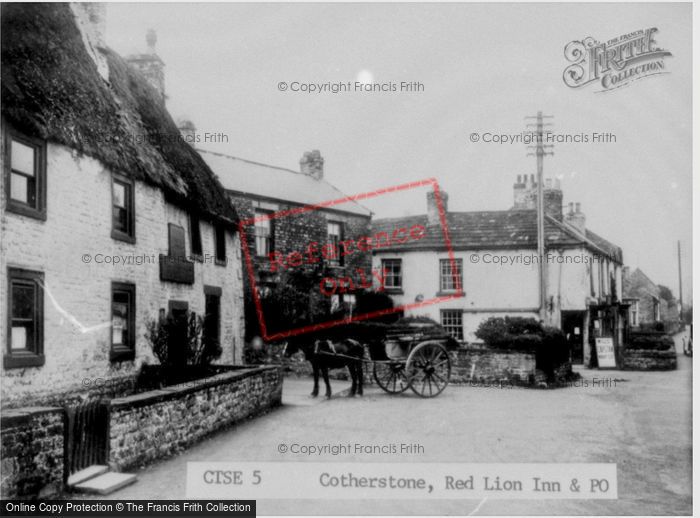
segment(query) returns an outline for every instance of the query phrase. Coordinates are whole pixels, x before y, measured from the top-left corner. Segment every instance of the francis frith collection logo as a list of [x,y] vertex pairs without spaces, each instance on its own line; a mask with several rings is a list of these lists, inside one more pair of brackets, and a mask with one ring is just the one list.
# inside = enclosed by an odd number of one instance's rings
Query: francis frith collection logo
[[655,75],[667,73],[665,59],[672,53],[659,47],[655,39],[658,28],[648,28],[621,35],[602,43],[591,37],[580,40],[572,41],[566,45],[564,51],[566,59],[571,63],[564,71],[563,78],[566,85],[572,88],[579,88],[594,83],[600,86],[599,91],[609,91],[628,85],[634,81]]

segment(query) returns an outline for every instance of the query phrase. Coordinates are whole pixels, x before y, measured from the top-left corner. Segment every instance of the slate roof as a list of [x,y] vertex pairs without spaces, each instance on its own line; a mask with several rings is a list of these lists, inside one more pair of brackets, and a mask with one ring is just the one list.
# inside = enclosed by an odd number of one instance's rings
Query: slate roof
[[[334,200],[345,198],[346,195],[324,179],[318,180],[309,175],[293,170],[252,161],[233,156],[199,149],[198,150],[211,169],[215,171],[225,188],[231,191],[268,198],[281,201],[289,201],[304,205],[315,205]],[[331,207],[332,209],[369,217],[372,213],[369,209],[354,201],[349,201]]]
[[[537,235],[536,210],[507,210],[505,211],[459,212],[447,212],[446,217],[449,236],[453,249],[458,250],[537,248]],[[548,248],[570,248],[582,245],[597,253],[622,263],[622,250],[591,231],[587,230],[585,236],[569,225],[546,215],[545,222],[545,243]],[[381,248],[382,252],[399,252],[425,250],[444,250],[446,246],[442,226],[429,226],[427,215],[410,216],[408,217],[379,219],[372,221],[372,233],[384,231],[390,234],[396,229],[402,227],[408,228],[417,224],[427,228],[425,238]]]
[[11,125],[28,135],[66,146],[98,160],[113,171],[162,189],[169,200],[205,217],[233,224],[237,223],[237,216],[217,178],[198,153],[180,137],[180,133],[157,92],[140,73],[115,52],[106,48],[96,49],[105,56],[109,69],[109,84],[103,80],[87,50],[70,5],[66,3],[19,3],[15,4],[3,3],[1,7],[2,81],[1,98],[2,114]]

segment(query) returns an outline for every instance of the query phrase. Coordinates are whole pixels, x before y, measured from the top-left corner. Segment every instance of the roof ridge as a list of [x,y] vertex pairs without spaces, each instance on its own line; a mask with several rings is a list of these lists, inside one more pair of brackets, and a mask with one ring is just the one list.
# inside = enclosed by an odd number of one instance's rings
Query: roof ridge
[[[613,255],[604,249],[585,235],[580,233],[577,229],[565,222],[561,222],[548,214],[545,214],[545,218],[559,227],[570,235],[576,238],[581,238],[583,242],[594,248],[607,257]],[[609,242],[603,238],[601,238],[612,246],[621,250],[620,247]],[[595,233],[587,229],[584,230],[592,233],[597,236]]]
[[[312,177],[308,174],[282,167],[243,158],[224,153],[207,150],[199,148],[193,148],[200,153],[207,153],[229,159],[237,160],[251,164],[291,173],[305,177]],[[342,191],[333,184],[324,178],[314,179],[319,182],[322,182],[334,190],[344,198],[352,198],[353,196],[349,195]],[[372,211],[368,208],[354,199],[349,199],[348,202],[354,203],[372,214]]]
[[224,153],[218,152],[213,151],[200,148],[194,148],[197,152],[210,154],[230,159],[239,160],[248,163],[256,165],[263,166],[287,172],[300,175],[304,175],[304,173],[280,166],[269,164],[248,159]]
[[[504,209],[500,210],[471,211],[447,211],[445,216],[454,215],[479,214],[499,214],[517,212],[534,212],[534,209]],[[415,217],[427,217],[427,213],[421,213],[421,214],[401,216],[378,218],[373,221],[377,221],[408,218]]]

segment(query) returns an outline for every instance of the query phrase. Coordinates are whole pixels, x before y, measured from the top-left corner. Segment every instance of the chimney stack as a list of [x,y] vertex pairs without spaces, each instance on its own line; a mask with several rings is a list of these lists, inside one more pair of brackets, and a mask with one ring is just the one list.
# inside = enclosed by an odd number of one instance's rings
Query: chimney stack
[[[513,210],[535,210],[537,207],[537,184],[534,175],[518,175],[515,183],[513,187],[514,199]],[[545,181],[543,192],[544,196],[544,208],[546,214],[560,221],[563,219],[562,206],[563,195],[559,179],[548,178]]]
[[578,203],[569,203],[569,210],[565,217],[565,222],[576,229],[581,234],[585,235],[585,215],[581,211],[581,204],[577,202]]
[[149,29],[146,35],[147,53],[131,55],[126,57],[126,61],[139,70],[148,81],[158,92],[164,103],[166,98],[164,84],[164,63],[156,52],[157,35],[155,29]]
[[[437,203],[435,190],[431,190],[427,192],[427,211],[428,225],[432,226],[441,224],[440,211]],[[439,193],[442,207],[442,211],[446,217],[448,210],[448,194],[441,190]]]
[[324,160],[319,150],[314,150],[310,152],[305,152],[303,156],[300,160],[300,172],[311,176],[316,180],[320,180],[323,178],[324,170]]
[[147,32],[146,36],[147,48],[149,54],[156,54],[156,49],[157,35],[155,30],[151,28]]

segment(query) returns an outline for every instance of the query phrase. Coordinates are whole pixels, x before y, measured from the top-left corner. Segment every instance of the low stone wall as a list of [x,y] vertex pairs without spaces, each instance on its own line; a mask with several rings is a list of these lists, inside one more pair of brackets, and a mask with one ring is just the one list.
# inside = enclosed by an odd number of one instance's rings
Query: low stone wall
[[[450,383],[455,385],[490,386],[534,386],[550,382],[546,374],[538,368],[535,352],[526,352],[494,349],[477,344],[449,350],[452,369]],[[284,360],[285,375],[292,377],[308,377],[312,375],[312,370],[309,362],[294,358]],[[554,368],[554,385],[569,381],[572,374],[572,367],[569,361]],[[328,375],[332,379],[350,380],[349,371],[345,368],[332,371]],[[374,385],[371,363],[364,363],[364,385]]]
[[675,350],[667,350],[663,351],[644,349],[625,349],[623,352],[623,370],[639,370],[643,371],[652,370],[673,370],[677,368],[677,354]]
[[17,391],[3,396],[3,408],[13,408],[59,406],[61,407],[70,406],[90,401],[120,397],[133,393],[136,383],[136,374],[131,374],[127,376],[108,378],[93,378],[87,377],[81,378],[80,383],[68,389],[59,391],[51,391],[49,386],[45,392],[27,392]]
[[5,499],[24,499],[53,497],[61,493],[63,487],[64,465],[64,412],[62,408],[52,407],[26,407],[3,411],[0,418],[1,464],[2,479],[0,489],[0,496]]
[[146,464],[160,458],[170,456],[199,441],[216,431],[281,404],[283,376],[281,368],[273,366],[263,366],[233,370],[180,386],[151,391],[112,400],[110,411],[110,466],[116,470],[124,470]]
[[452,364],[452,370],[450,380],[452,384],[469,384],[490,385],[502,383],[525,386],[534,384],[536,371],[536,359],[534,353],[483,348],[461,348],[450,352]]

